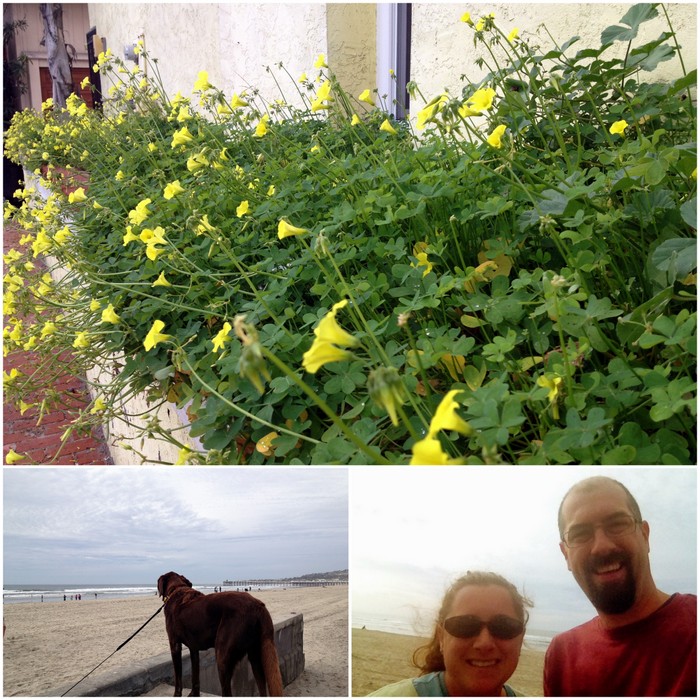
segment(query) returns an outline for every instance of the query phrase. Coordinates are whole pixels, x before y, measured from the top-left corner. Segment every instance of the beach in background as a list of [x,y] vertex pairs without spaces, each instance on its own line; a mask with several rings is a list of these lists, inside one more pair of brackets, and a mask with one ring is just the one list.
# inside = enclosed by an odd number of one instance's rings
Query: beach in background
[[[3,611],[6,628],[3,651],[3,696],[33,696],[77,681],[113,652],[160,607],[161,601],[156,595],[124,596],[107,599],[96,597],[84,588],[81,600],[63,600],[63,592],[51,602],[33,602],[5,605]],[[304,615],[305,672],[284,690],[286,696],[348,696],[348,586],[331,586],[252,591],[254,596],[264,601],[275,623],[299,613]],[[169,652],[163,614],[162,613],[92,675]]]
[[[400,680],[418,675],[417,669],[411,665],[413,652],[428,640],[418,637],[364,629],[352,628],[352,695],[357,697],[365,695],[381,687]],[[543,696],[542,677],[544,661],[544,650],[528,648],[527,641],[523,647],[517,670],[508,683],[518,692],[528,696]]]

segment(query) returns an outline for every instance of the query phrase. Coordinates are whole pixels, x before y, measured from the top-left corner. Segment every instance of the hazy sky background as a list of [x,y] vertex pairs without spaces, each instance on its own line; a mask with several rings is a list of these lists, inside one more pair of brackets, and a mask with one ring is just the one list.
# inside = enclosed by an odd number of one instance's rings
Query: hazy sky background
[[352,625],[412,634],[428,631],[447,586],[466,570],[493,570],[509,579],[535,602],[527,632],[532,634],[563,630],[594,617],[595,611],[574,580],[559,549],[556,520],[559,503],[569,487],[584,477],[600,474],[611,476],[626,484],[639,503],[643,518],[649,521],[652,570],[657,586],[667,592],[697,592],[697,477],[695,468],[505,467],[435,469],[415,468],[353,471],[351,475],[351,567]]
[[348,567],[348,480],[345,468],[171,468],[34,468],[4,468],[4,583],[9,584],[112,583],[155,583],[161,574],[174,569],[196,583],[221,583],[224,579],[278,578],[343,569]]

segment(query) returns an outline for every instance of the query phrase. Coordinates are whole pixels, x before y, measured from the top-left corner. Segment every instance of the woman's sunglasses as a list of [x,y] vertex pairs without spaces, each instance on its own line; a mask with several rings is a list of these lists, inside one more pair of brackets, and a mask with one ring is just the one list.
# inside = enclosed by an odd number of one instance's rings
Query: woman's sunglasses
[[497,615],[488,621],[484,621],[473,615],[462,615],[448,618],[443,622],[443,627],[450,635],[460,638],[472,638],[478,636],[484,627],[488,629],[490,634],[497,639],[510,640],[522,634],[524,630],[524,624],[518,620],[504,615]]

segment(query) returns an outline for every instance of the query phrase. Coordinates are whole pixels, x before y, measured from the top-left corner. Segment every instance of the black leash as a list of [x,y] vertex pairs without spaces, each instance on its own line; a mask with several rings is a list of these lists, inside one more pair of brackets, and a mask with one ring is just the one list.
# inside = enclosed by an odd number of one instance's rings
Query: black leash
[[122,643],[107,657],[77,682],[62,694],[61,697],[65,696],[86,678],[115,654],[137,635],[144,627],[158,615],[165,605],[165,602],[141,627]]

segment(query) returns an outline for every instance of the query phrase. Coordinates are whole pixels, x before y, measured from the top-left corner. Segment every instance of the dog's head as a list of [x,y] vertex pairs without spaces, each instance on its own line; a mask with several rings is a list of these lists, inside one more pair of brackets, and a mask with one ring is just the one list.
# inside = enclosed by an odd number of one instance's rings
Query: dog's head
[[169,572],[160,576],[157,583],[158,594],[163,598],[169,596],[173,590],[179,587],[192,587],[192,584],[186,577],[174,572]]

